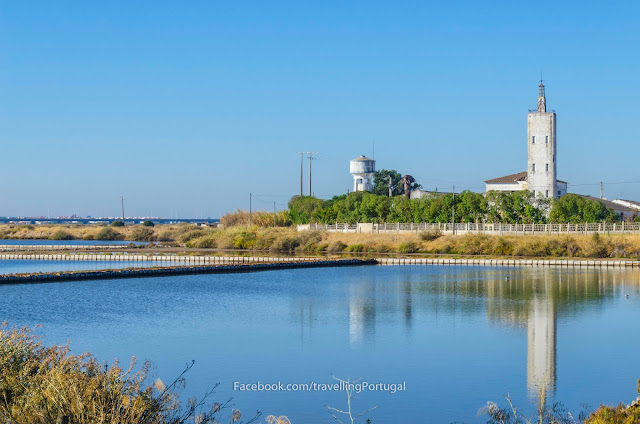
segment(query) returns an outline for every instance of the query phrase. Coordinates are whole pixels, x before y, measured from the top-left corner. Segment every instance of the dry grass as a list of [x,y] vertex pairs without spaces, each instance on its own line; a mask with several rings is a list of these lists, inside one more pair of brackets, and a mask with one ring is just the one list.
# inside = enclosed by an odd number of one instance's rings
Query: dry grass
[[[260,227],[274,227],[274,213],[265,211],[255,211],[250,214],[248,211],[238,209],[234,212],[223,215],[220,220],[220,224],[225,228],[240,226],[249,226],[251,220],[251,224]],[[287,210],[275,212],[275,227],[284,227],[291,226],[291,219]]]
[[[180,403],[177,392],[184,384],[184,374],[167,386],[159,379],[149,383],[149,363],[145,363],[136,371],[135,357],[128,369],[122,369],[117,361],[110,366],[100,363],[91,354],[71,355],[68,346],[44,346],[31,330],[10,328],[5,323],[0,326],[0,414],[2,422],[18,424],[52,424],[63,423],[86,424],[102,423],[119,424],[181,424],[189,422],[206,423],[217,422],[219,413],[226,405],[213,404],[206,412],[201,412],[203,403],[191,398],[185,405]],[[240,421],[239,411],[233,411],[231,422]]]
[[144,226],[138,225],[115,228],[97,225],[0,225],[0,238],[45,239],[57,238],[92,239],[105,238],[105,232],[116,239],[138,241],[174,242],[193,248],[205,248],[311,252],[427,253],[432,254],[480,255],[498,257],[574,257],[597,258],[640,258],[640,235],[539,235],[511,236],[469,235],[443,236],[438,233],[425,232],[397,234],[376,234],[321,232],[299,232],[293,227],[268,227],[237,225],[221,228],[203,227],[187,224]]

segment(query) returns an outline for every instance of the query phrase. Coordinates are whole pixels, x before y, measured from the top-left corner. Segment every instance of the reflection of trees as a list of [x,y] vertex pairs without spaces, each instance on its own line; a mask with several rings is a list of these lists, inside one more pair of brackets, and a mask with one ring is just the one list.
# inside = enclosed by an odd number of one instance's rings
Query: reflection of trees
[[[426,319],[457,322],[460,318],[485,315],[489,323],[527,330],[527,383],[530,394],[541,398],[555,389],[556,369],[556,336],[557,320],[577,315],[583,311],[603,308],[620,294],[640,291],[640,272],[636,270],[609,269],[611,270],[544,268],[445,268],[426,267],[414,273],[398,273],[397,277],[377,281],[380,275],[375,273],[350,282],[346,295],[350,344],[354,347],[374,340],[377,325],[396,325],[400,319],[409,334],[416,323],[424,323]],[[301,330],[306,322],[311,332],[311,303],[299,311]],[[319,309],[325,309],[327,305],[321,304]]]

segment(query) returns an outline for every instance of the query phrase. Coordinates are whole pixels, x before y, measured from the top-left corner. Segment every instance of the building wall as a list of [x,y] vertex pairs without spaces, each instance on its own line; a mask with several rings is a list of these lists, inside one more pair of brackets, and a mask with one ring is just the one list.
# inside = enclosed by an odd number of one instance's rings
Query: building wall
[[537,112],[535,113],[528,113],[527,120],[527,132],[528,158],[527,179],[529,190],[535,192],[536,196],[547,197],[559,197],[557,192],[556,181],[557,176],[556,171],[556,114],[553,112]]
[[519,191],[527,189],[527,185],[526,182],[516,182],[512,183],[485,183],[485,192],[494,191],[506,191],[510,192]]
[[556,181],[556,197],[561,197],[567,194],[567,183],[563,182],[560,182]]

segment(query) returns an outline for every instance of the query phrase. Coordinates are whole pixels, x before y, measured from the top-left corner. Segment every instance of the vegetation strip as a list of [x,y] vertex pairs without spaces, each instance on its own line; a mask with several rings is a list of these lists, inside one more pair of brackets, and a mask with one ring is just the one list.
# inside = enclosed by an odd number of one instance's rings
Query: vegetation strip
[[170,276],[184,274],[217,273],[250,272],[294,268],[304,268],[350,266],[374,265],[378,263],[373,259],[366,260],[356,259],[340,259],[336,260],[312,260],[308,261],[242,264],[226,265],[209,265],[181,266],[123,269],[69,271],[59,272],[0,275],[0,284],[12,284],[35,283],[78,280],[113,279]]

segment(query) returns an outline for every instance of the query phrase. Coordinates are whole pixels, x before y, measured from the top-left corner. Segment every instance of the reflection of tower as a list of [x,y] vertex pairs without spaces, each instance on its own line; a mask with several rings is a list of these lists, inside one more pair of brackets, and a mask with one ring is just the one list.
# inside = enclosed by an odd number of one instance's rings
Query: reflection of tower
[[410,329],[412,321],[412,286],[411,282],[404,282],[404,315],[405,325],[407,329]]
[[527,383],[529,394],[544,402],[547,392],[555,391],[556,371],[556,309],[550,291],[551,282],[545,279],[543,284],[544,294],[535,292],[530,306],[527,324]]
[[375,297],[367,297],[365,293],[355,291],[361,291],[356,287],[352,286],[349,304],[349,330],[351,347],[355,347],[360,345],[367,340],[371,340],[375,332],[375,318],[376,314],[375,303]]

